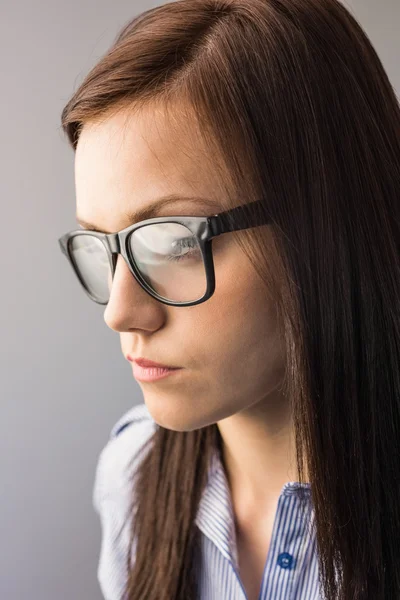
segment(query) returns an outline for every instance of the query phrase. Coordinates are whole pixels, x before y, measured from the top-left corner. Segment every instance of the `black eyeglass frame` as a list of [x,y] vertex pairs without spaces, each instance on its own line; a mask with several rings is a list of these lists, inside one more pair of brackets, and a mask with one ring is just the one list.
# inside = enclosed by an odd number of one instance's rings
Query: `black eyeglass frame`
[[[172,306],[192,306],[204,302],[212,296],[215,290],[215,273],[212,252],[212,239],[224,233],[270,224],[270,218],[255,214],[254,209],[261,205],[261,201],[256,201],[236,207],[212,216],[178,216],[156,217],[138,222],[116,233],[108,234],[90,230],[76,230],[68,232],[58,239],[61,250],[67,257],[82,287],[91,300],[101,305],[107,305],[108,301],[102,302],[95,298],[86,287],[75,264],[69,249],[70,241],[77,235],[89,235],[97,238],[103,243],[108,255],[113,278],[117,264],[118,254],[122,255],[132,274],[145,291],[153,297],[164,304]],[[187,302],[178,302],[171,301],[156,293],[143,278],[135,263],[129,244],[129,236],[135,231],[144,226],[162,223],[177,223],[185,226],[196,236],[202,253],[206,276],[207,286],[205,294],[198,300]],[[244,219],[250,224],[239,227],[237,219]]]

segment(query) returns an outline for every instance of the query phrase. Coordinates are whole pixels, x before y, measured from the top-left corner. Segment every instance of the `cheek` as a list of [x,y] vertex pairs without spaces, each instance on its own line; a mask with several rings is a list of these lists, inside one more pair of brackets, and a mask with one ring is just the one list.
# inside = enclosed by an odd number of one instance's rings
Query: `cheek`
[[281,385],[284,376],[285,364],[282,344],[276,328],[276,323],[267,307],[258,305],[253,298],[246,297],[252,302],[251,306],[232,301],[218,314],[219,318],[208,320],[209,332],[205,337],[199,353],[201,364],[200,371],[201,377],[196,380],[196,396],[205,413],[201,415],[207,423],[219,421],[262,401]]
[[276,326],[276,322],[266,306],[260,306],[248,299],[243,303],[231,304],[225,314],[221,314],[219,319],[213,323],[212,334],[209,338],[208,347],[208,354],[213,360],[213,364],[218,364],[220,369],[229,371],[234,379],[243,379],[244,375],[248,378],[259,378],[263,372],[274,371],[277,365],[279,366],[282,350],[278,332]]
[[270,301],[263,283],[244,255],[235,255],[235,260],[217,266],[221,267],[216,272],[216,289],[214,295],[206,302],[198,307],[194,324],[190,330],[201,334],[203,360],[208,369],[223,377],[225,381],[230,377],[233,384],[251,379],[255,381],[274,377],[274,373],[282,369],[283,346],[278,327],[275,305]]

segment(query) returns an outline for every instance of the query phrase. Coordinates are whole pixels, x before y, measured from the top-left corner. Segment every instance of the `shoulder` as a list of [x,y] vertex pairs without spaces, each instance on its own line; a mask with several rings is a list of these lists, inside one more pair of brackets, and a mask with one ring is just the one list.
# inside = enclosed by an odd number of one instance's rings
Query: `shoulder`
[[97,572],[98,581],[104,597],[108,599],[121,597],[126,583],[125,563],[130,541],[130,515],[132,495],[134,491],[131,485],[131,476],[136,469],[140,462],[142,452],[158,426],[152,418],[145,404],[139,404],[130,409],[118,419],[111,429],[107,440],[99,455],[93,490],[93,505],[100,518],[101,528],[101,548],[99,556]]
[[117,437],[127,427],[139,423],[143,423],[155,425],[155,423],[150,414],[147,407],[143,402],[131,408],[125,413],[121,416],[113,426],[110,433],[110,439]]
[[107,440],[98,457],[93,494],[94,507],[98,512],[100,502],[107,497],[120,494],[126,488],[131,474],[140,458],[141,452],[156,430],[157,425],[150,415],[146,405],[142,403],[131,408],[120,417],[112,426]]

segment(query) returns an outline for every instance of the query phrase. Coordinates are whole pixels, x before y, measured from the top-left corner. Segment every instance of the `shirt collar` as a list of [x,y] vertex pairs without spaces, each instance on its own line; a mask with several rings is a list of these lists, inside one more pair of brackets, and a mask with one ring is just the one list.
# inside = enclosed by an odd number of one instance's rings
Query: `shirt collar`
[[[195,521],[200,530],[216,545],[225,558],[238,565],[235,523],[231,494],[225,470],[220,458],[218,450],[216,448],[211,456],[208,474],[208,479],[200,501]],[[309,495],[311,490],[310,483],[304,483],[289,481],[284,484],[280,496],[290,496],[295,495],[299,488],[303,488]]]

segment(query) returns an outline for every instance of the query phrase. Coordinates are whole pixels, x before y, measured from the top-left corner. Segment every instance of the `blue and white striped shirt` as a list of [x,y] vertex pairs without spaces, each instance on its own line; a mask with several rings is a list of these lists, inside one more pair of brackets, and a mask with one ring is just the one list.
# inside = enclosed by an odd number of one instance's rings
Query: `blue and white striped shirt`
[[[97,576],[105,600],[121,600],[126,579],[125,568],[129,539],[129,506],[132,492],[129,477],[132,461],[155,430],[156,425],[145,404],[139,404],[125,413],[112,428],[109,440],[101,452],[97,465],[93,494],[93,503],[101,521],[102,537]],[[296,493],[299,482],[287,482],[283,487],[278,502],[270,546],[264,570],[259,600],[322,600],[318,578],[319,570],[314,536],[310,535],[301,516],[300,505]],[[200,586],[200,600],[246,600],[247,596],[239,575],[234,518],[230,490],[223,466],[216,452],[210,464],[208,482],[204,490],[195,520],[202,534],[202,569],[198,574]],[[309,484],[302,484],[307,490],[312,523],[314,516],[311,500]]]

